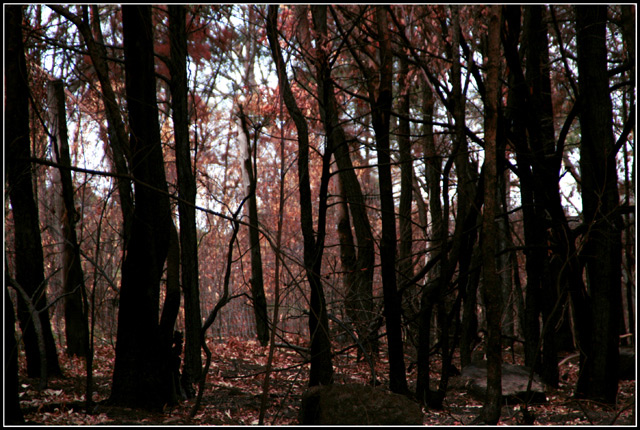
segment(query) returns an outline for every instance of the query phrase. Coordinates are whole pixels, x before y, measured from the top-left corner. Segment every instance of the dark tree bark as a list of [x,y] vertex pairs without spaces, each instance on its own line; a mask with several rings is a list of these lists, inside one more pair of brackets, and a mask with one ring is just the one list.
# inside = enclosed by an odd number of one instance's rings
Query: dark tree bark
[[[477,233],[476,220],[478,215],[477,210],[482,204],[483,194],[474,183],[479,179],[473,169],[466,166],[470,165],[465,139],[455,138],[454,142],[455,146],[452,151],[453,156],[447,160],[442,172],[444,204],[442,211],[440,235],[433,235],[442,241],[437,259],[440,267],[439,274],[433,285],[439,291],[435,291],[431,288],[425,288],[421,304],[421,320],[428,324],[428,320],[425,321],[425,314],[432,312],[431,307],[437,304],[444,310],[442,292],[449,285],[458,265],[460,276],[458,280],[459,292],[465,291],[462,286],[466,284],[471,256]],[[459,102],[454,102],[455,96],[445,96],[437,77],[433,75],[427,63],[411,44],[405,36],[404,25],[392,14],[396,26],[400,29],[398,33],[408,46],[415,62],[425,74],[447,109],[455,117],[463,105]],[[453,239],[447,243],[449,211],[449,175],[455,161],[458,178],[458,199],[457,203],[458,213]],[[428,354],[429,346],[425,344],[419,346],[419,351],[423,351],[423,358],[418,360],[423,369],[419,369],[418,396],[422,399],[428,396],[428,385],[424,383],[428,378]],[[448,376],[448,366],[445,365],[437,396],[428,403],[440,405],[445,393]],[[445,317],[439,316],[439,323],[444,325],[441,329],[446,332],[452,313]],[[482,94],[484,86],[478,72],[474,76],[479,89]],[[429,334],[426,326],[420,335],[420,343],[428,339]],[[452,356],[449,348],[444,355],[443,365]],[[463,136],[463,121],[456,121],[460,125],[457,136]],[[440,22],[444,33],[448,32],[445,19]],[[459,307],[459,298],[453,304]],[[427,172],[429,172],[429,161],[427,161]],[[438,228],[434,219],[434,229]],[[473,211],[464,210],[473,207]],[[432,266],[430,262],[425,268]],[[451,55],[456,52],[453,48]],[[470,206],[467,201],[473,202]],[[452,59],[452,64],[457,63]],[[418,272],[422,274],[424,269]]]
[[160,337],[163,341],[173,338],[175,321],[176,321],[180,307],[180,253],[179,238],[177,230],[173,222],[171,222],[169,232],[169,239],[166,263],[166,281],[165,298],[159,325]]
[[196,185],[191,157],[189,137],[189,123],[186,63],[187,51],[187,38],[185,25],[186,13],[185,7],[180,5],[169,5],[170,53],[171,91],[175,141],[176,145],[176,165],[178,177],[178,194],[180,198],[178,205],[180,229],[180,252],[182,289],[184,297],[185,317],[185,345],[182,383],[187,389],[187,395],[191,394],[189,388],[199,379],[202,368],[202,359],[200,351],[200,334],[202,322],[200,312],[199,288],[198,249],[195,206],[196,200]]
[[[450,365],[453,350],[450,346],[451,313],[458,314],[455,310],[461,298],[468,302],[474,302],[476,298],[466,299],[469,269],[477,234],[476,220],[481,204],[474,205],[474,200],[482,196],[482,189],[476,186],[477,168],[470,161],[468,144],[465,129],[466,96],[462,87],[461,62],[460,57],[461,37],[459,8],[454,6],[451,10],[451,51],[449,55],[452,60],[451,76],[452,86],[451,96],[448,98],[455,125],[454,131],[452,157],[445,166],[444,172],[446,185],[452,161],[455,166],[457,181],[456,222],[454,231],[453,244],[450,254],[445,253],[442,260],[442,271],[437,283],[438,288],[437,299],[437,318],[440,335],[439,340],[443,356],[440,381],[436,403],[441,404],[447,389]],[[443,227],[439,240],[446,244],[449,227],[448,217],[449,211],[448,184],[442,190],[442,197],[445,202],[443,213]],[[454,299],[453,294],[447,294],[448,287],[455,272],[458,263],[458,297]],[[465,329],[473,329],[475,316],[467,314],[470,319],[462,322]],[[467,332],[464,337],[473,341],[474,333]],[[475,294],[475,289],[469,294]]]
[[[377,337],[372,323],[373,301],[373,281],[375,258],[374,240],[361,186],[354,169],[349,150],[349,140],[339,120],[338,105],[335,96],[335,87],[331,78],[331,70],[326,55],[319,54],[315,60],[319,100],[319,110],[326,134],[328,146],[335,149],[334,154],[339,173],[340,190],[343,201],[338,229],[341,249],[341,261],[345,275],[346,293],[345,306],[347,314],[354,326],[359,339],[368,353],[377,356],[378,348]],[[318,9],[314,9],[316,30],[322,39],[316,39],[317,45],[327,38],[326,11],[319,17]],[[356,238],[354,243],[350,215],[353,221]]]
[[[474,284],[469,284],[469,269],[477,236],[477,227],[478,211],[483,202],[482,177],[477,177],[477,168],[470,162],[464,122],[465,98],[462,89],[459,62],[460,35],[458,9],[452,8],[452,25],[449,29],[443,19],[441,25],[445,33],[451,31],[452,42],[449,54],[454,66],[451,70],[452,91],[450,96],[442,101],[453,115],[455,124],[451,156],[442,168],[435,164],[440,162],[438,158],[433,159],[433,170],[428,161],[427,174],[430,178],[431,202],[436,203],[436,208],[440,208],[440,204],[434,200],[442,198],[444,204],[440,210],[434,212],[434,247],[439,250],[439,261],[437,274],[424,290],[421,305],[421,312],[426,315],[433,312],[432,308],[436,305],[438,327],[440,331],[439,343],[443,356],[440,380],[437,393],[430,393],[426,383],[420,382],[418,396],[433,407],[441,408],[447,389],[454,347],[449,343],[451,321],[458,312],[463,299],[468,310],[473,300],[465,300],[468,284],[474,294],[476,289]],[[455,163],[458,195],[456,221],[452,240],[448,242],[450,205],[449,200],[449,184],[451,170]],[[427,381],[427,373],[429,345],[420,345],[419,349],[425,357],[419,360],[419,366],[425,366],[419,373],[419,381]],[[476,334],[471,332],[475,321],[471,318],[461,323],[466,331],[465,342],[472,342]],[[424,319],[420,342],[428,341],[430,322]],[[456,271],[459,275],[457,281],[457,297],[453,296],[448,290]],[[437,157],[436,149],[425,147],[427,158]],[[433,194],[436,189],[441,176],[443,184],[440,194]],[[421,67],[429,74],[427,66],[422,62]],[[482,87],[482,82],[478,81],[478,86]],[[436,176],[436,171],[442,174]],[[468,311],[467,316],[473,316]]]
[[4,396],[4,422],[9,425],[24,424],[24,417],[20,407],[19,394],[19,378],[18,355],[18,347],[15,336],[15,317],[13,304],[10,297],[8,287],[10,283],[8,279],[8,269],[5,265],[4,320],[4,351],[5,357],[4,380],[5,387]]
[[[526,112],[528,119],[528,139],[531,150],[534,193],[534,201],[537,206],[537,223],[543,247],[548,244],[544,213],[545,208],[549,208],[551,202],[550,198],[554,191],[559,204],[558,177],[554,177],[553,173],[541,155],[554,156],[555,145],[549,73],[547,34],[546,29],[542,24],[542,8],[539,6],[525,7],[525,39],[527,43],[526,73],[525,78],[530,91]],[[542,249],[535,252],[540,253],[543,281],[539,291],[539,310],[542,315],[543,324],[542,341],[542,352],[538,351],[538,345],[535,345],[536,351],[540,356],[537,367],[547,383],[558,386],[557,347],[555,328],[559,313],[551,312],[559,299],[557,286],[547,251]]]
[[[511,189],[509,176],[510,172],[504,170],[504,163],[498,162],[497,172],[498,177],[497,194],[500,215],[497,221],[498,225],[498,235],[496,239],[497,245],[497,271],[500,275],[504,308],[504,315],[502,327],[503,335],[510,340],[511,348],[513,350],[516,334],[515,329],[516,313],[514,307],[514,301],[510,298],[514,297],[512,278],[513,271],[512,264],[511,251],[514,247],[511,235],[511,230],[509,220],[509,212],[508,199]],[[505,160],[505,147],[506,141],[499,125],[500,138],[498,136],[497,160]]]
[[457,219],[464,220],[471,209],[471,204],[475,195],[475,181],[469,160],[469,149],[465,131],[466,96],[463,92],[462,83],[460,51],[460,27],[459,6],[451,6],[452,26],[451,33],[452,41],[451,52],[452,66],[451,70],[452,90],[451,98],[452,112],[455,124],[454,135],[454,163],[458,183],[457,214]]
[[[442,166],[441,159],[436,150],[432,123],[433,119],[435,102],[432,90],[429,83],[425,81],[423,93],[423,108],[424,132],[423,149],[425,157],[425,175],[429,193],[429,205],[432,222],[432,248],[436,249],[443,253],[443,247],[446,242],[446,233],[442,234],[444,228],[441,201],[440,203]],[[419,319],[418,350],[418,361],[416,395],[419,400],[427,405],[433,396],[430,391],[430,371],[429,358],[430,354],[432,309],[435,298],[431,288],[423,288],[421,299]],[[437,280],[441,273],[440,263],[436,263],[428,278]]]
[[400,115],[398,122],[398,138],[400,173],[400,194],[398,220],[399,226],[399,240],[397,269],[399,276],[399,289],[403,291],[402,298],[403,313],[408,322],[409,338],[417,337],[419,329],[417,315],[419,311],[419,305],[415,303],[414,299],[417,295],[416,286],[407,284],[408,280],[412,279],[414,274],[413,251],[412,207],[413,195],[413,164],[411,150],[411,125],[409,120],[411,103],[411,86],[408,80],[409,67],[407,59],[403,57],[400,61],[399,90],[400,90],[398,111]]
[[[525,29],[523,36],[526,42],[526,74],[522,69],[517,48],[520,33],[521,7],[510,6],[505,9],[505,30],[503,34],[504,53],[509,67],[510,92],[506,117],[511,121],[510,139],[515,145],[521,188],[523,210],[527,280],[524,324],[525,348],[525,364],[540,373],[549,385],[558,385],[557,352],[559,348],[571,349],[571,340],[566,323],[557,329],[559,318],[567,297],[567,288],[571,289],[579,277],[579,265],[575,257],[575,245],[560,198],[559,182],[563,148],[562,139],[555,143],[548,52],[547,31],[542,19],[543,9],[538,6],[526,7],[525,12]],[[543,324],[542,333],[539,326],[541,316]],[[570,114],[567,121],[573,120]]]
[[339,181],[339,190],[340,200],[337,205],[338,217],[337,231],[340,245],[340,259],[343,272],[343,284],[345,288],[345,312],[351,323],[354,324],[356,332],[359,338],[362,338],[362,333],[359,326],[359,321],[360,315],[357,311],[357,307],[359,296],[356,286],[356,258],[357,260],[356,246],[353,237],[346,190],[344,185]]
[[[636,235],[635,214],[625,214],[624,219],[625,226],[623,235],[624,239],[623,245],[625,260],[626,280],[625,284],[626,306],[625,311],[631,336],[625,340],[630,347],[637,344],[636,338],[637,332],[636,327],[637,319],[635,315],[635,299],[636,287],[635,278],[632,274],[636,272],[636,262],[635,253]],[[628,76],[636,76],[635,62],[636,56],[635,48],[636,44],[636,5],[631,4],[621,6],[622,12],[622,22],[620,23],[626,49],[627,60],[632,66]],[[635,180],[636,176],[635,157],[629,153],[629,145],[624,144],[623,149],[623,158],[625,162],[624,175],[624,206],[630,206],[632,197],[635,193]],[[631,103],[635,100],[636,85],[629,85],[625,98]],[[634,119],[635,108],[633,104],[628,115],[626,105],[623,110],[625,116],[629,115],[629,120]],[[631,166],[625,161],[632,158]],[[636,126],[633,127],[635,137]]]
[[434,288],[425,287],[422,292],[419,319],[418,348],[418,369],[416,381],[416,396],[420,402],[439,408],[440,406],[436,399],[435,393],[430,388],[430,364],[429,364],[431,336],[431,323],[433,312],[433,303],[435,300]]
[[[32,169],[29,161],[30,155],[29,122],[29,97],[28,78],[22,32],[22,6],[8,6],[6,10],[5,23],[5,108],[5,114],[6,176],[14,223],[15,265],[15,278],[30,298],[37,310],[43,310],[47,305],[46,287],[38,211],[34,199]],[[51,329],[48,310],[39,312],[39,317],[42,327],[46,350],[47,375],[42,374],[40,364],[41,357],[31,313],[24,298],[18,295],[18,318],[23,334],[27,363],[27,373],[29,377],[40,377],[46,379],[46,376],[61,375],[56,348]]]
[[180,369],[181,361],[181,355],[183,351],[183,334],[179,331],[174,332],[174,328],[180,309],[180,249],[178,232],[173,222],[171,222],[170,229],[168,251],[166,261],[166,279],[165,298],[160,319],[159,328],[159,338],[161,339],[162,347],[165,352],[167,348],[171,348],[168,370],[171,376],[169,401],[177,401],[178,399],[191,397],[192,386],[184,383],[181,380]]
[[491,7],[488,30],[488,48],[486,64],[486,77],[485,120],[484,205],[482,227],[483,296],[486,310],[487,326],[487,341],[486,345],[487,365],[487,393],[482,414],[483,419],[487,424],[494,425],[499,421],[502,403],[502,348],[501,337],[502,295],[500,279],[496,270],[496,248],[497,226],[495,220],[498,206],[497,197],[497,141],[500,59],[500,37],[501,5]]
[[115,361],[111,399],[113,403],[156,410],[175,401],[172,396],[172,378],[170,367],[171,338],[163,338],[158,321],[160,282],[169,247],[172,221],[166,183],[159,127],[154,68],[153,37],[150,6],[122,6],[127,100],[131,133],[132,171],[135,181],[135,203],[132,233],[127,248],[123,266]]
[[63,265],[61,273],[63,290],[66,295],[64,304],[65,316],[65,331],[67,346],[67,354],[71,356],[86,357],[89,350],[88,305],[83,271],[81,266],[80,253],[75,226],[79,215],[75,208],[74,197],[74,190],[70,170],[63,167],[70,167],[71,163],[68,144],[64,88],[62,80],[57,80],[50,83],[49,89],[50,131],[53,137],[52,145],[55,161],[60,164],[59,175],[61,186],[61,195],[55,196],[57,200],[62,200],[61,204],[55,205],[60,211],[59,217],[62,225],[63,254],[62,252]]
[[[340,242],[340,257],[344,273],[344,282],[346,291],[345,308],[347,315],[355,326],[357,335],[365,350],[373,356],[377,356],[379,347],[373,320],[373,274],[375,258],[371,229],[364,205],[364,201],[359,182],[351,165],[351,170],[345,170],[343,175],[341,169],[340,180],[340,188],[341,200],[339,208],[339,220],[337,228]],[[352,226],[350,215],[353,220],[353,226],[356,232],[356,243],[353,239]],[[338,155],[336,150],[336,158],[349,155]]]
[[[545,10],[543,6],[526,6],[525,11],[525,34],[527,46],[526,79],[530,94],[527,112],[529,119],[529,144],[533,151],[534,194],[536,203],[545,208],[538,212],[539,222],[545,230],[545,240],[551,249],[545,253],[544,273],[545,279],[542,292],[544,299],[541,303],[543,322],[541,362],[541,375],[548,384],[557,387],[559,381],[558,360],[557,355],[559,349],[572,350],[572,337],[567,319],[560,320],[562,307],[567,305],[566,278],[564,263],[567,259],[566,244],[556,244],[557,238],[570,237],[566,235],[568,227],[560,196],[559,184],[561,171],[561,158],[562,146],[556,144],[554,133],[554,113],[551,96],[550,68],[547,29],[543,14]],[[549,223],[547,213],[552,215]]]
[[324,244],[327,186],[331,153],[329,147],[325,150],[321,183],[319,207],[317,240],[314,236],[310,186],[308,161],[309,155],[309,146],[308,127],[305,119],[297,104],[286,76],[286,69],[277,37],[277,20],[278,6],[270,6],[267,21],[267,33],[272,54],[277,70],[280,88],[287,109],[296,126],[298,137],[298,173],[301,214],[301,223],[304,246],[304,263],[311,290],[309,321],[309,327],[311,335],[311,365],[309,385],[330,385],[333,381],[333,371],[327,312],[323,289],[320,276],[321,260]]
[[390,387],[391,391],[403,394],[407,392],[406,369],[404,361],[404,349],[401,328],[401,310],[400,297],[397,290],[396,267],[396,233],[395,210],[391,172],[390,141],[390,115],[392,107],[392,55],[389,28],[387,22],[387,13],[385,8],[381,6],[376,6],[376,16],[380,59],[379,86],[377,93],[372,87],[370,82],[369,96],[372,103],[372,124],[374,128],[378,161],[379,182],[382,226],[382,235],[380,243],[381,276],[383,285],[384,313],[386,324],[388,346]]
[[576,396],[609,403],[615,403],[618,389],[619,331],[619,319],[621,307],[621,220],[618,212],[619,200],[613,135],[612,105],[609,92],[606,37],[607,6],[575,6],[580,100],[581,157],[580,161],[582,185],[583,219],[588,228],[581,257],[585,262],[590,295],[587,309],[577,309],[576,312],[588,312],[590,322],[588,343],[581,345],[580,374],[576,390]]
[[264,291],[264,285],[260,239],[259,222],[257,206],[257,196],[256,192],[257,182],[256,148],[259,130],[254,128],[253,140],[249,128],[249,121],[243,110],[243,106],[239,105],[240,134],[238,139],[244,156],[243,169],[243,176],[246,180],[245,187],[248,198],[249,220],[249,237],[251,253],[251,279],[250,279],[257,338],[264,347],[269,341],[268,319],[266,299]]
[[[542,276],[544,272],[543,267],[545,256],[545,234],[544,229],[540,222],[534,199],[534,178],[532,170],[533,159],[527,144],[527,108],[525,103],[528,97],[524,75],[519,60],[517,47],[520,36],[521,6],[507,6],[505,10],[505,31],[502,32],[505,57],[509,66],[509,79],[510,91],[508,100],[507,113],[511,122],[510,137],[516,148],[518,171],[521,182],[521,195],[523,211],[527,282],[526,287],[524,326],[525,348],[525,364],[530,367],[534,367],[539,353],[538,343],[540,336],[540,299],[542,287],[544,283]],[[540,370],[539,361],[536,369]]]
[[[477,246],[472,249],[471,266],[475,268],[468,278],[463,300],[462,313],[462,318],[460,332],[460,363],[462,368],[468,365],[472,362],[472,353],[481,340],[478,334],[478,314],[477,310],[478,302],[477,297],[481,274],[480,268],[481,264],[482,252],[481,246]],[[481,223],[482,217],[483,216],[479,215],[477,224]]]

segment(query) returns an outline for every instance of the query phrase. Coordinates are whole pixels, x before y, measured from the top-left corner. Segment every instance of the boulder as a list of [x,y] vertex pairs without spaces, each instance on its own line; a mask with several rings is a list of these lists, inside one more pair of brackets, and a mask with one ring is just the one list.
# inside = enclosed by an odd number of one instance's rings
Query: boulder
[[307,425],[423,425],[423,419],[422,407],[403,395],[387,392],[380,388],[362,385],[350,384],[343,385],[315,386],[308,389],[303,395],[299,418],[300,424]]
[[[530,369],[523,366],[502,363],[502,391],[503,399],[506,404],[524,403],[527,398],[526,394],[529,377]],[[484,400],[487,388],[487,365],[486,361],[480,361],[478,362],[473,362],[464,368],[460,377],[464,385],[472,396],[480,400]],[[545,403],[547,400],[545,393],[544,385],[541,379],[538,375],[534,374],[531,387],[529,403]]]

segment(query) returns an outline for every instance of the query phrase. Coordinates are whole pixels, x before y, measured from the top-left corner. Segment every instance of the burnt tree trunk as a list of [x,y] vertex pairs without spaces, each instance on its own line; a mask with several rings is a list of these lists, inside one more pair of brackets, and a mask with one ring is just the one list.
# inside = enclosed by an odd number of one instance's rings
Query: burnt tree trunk
[[182,289],[184,297],[185,323],[184,363],[182,377],[182,382],[186,389],[188,397],[192,395],[190,388],[199,379],[202,368],[202,359],[200,351],[200,333],[202,325],[199,294],[199,277],[198,246],[195,205],[196,201],[196,185],[194,173],[194,166],[191,161],[191,151],[189,137],[188,95],[186,62],[187,52],[187,37],[185,25],[186,11],[184,6],[171,4],[168,8],[169,13],[170,45],[171,94],[176,150],[176,166],[178,178],[178,195],[180,199],[178,203],[180,254]]
[[[573,260],[575,246],[560,199],[559,181],[563,147],[561,142],[556,144],[554,136],[553,111],[550,88],[547,31],[542,19],[542,8],[537,6],[528,7],[525,12],[525,30],[522,37],[526,39],[526,74],[521,65],[517,48],[522,12],[520,6],[508,6],[505,10],[505,30],[503,34],[504,51],[509,69],[510,92],[506,117],[511,121],[510,137],[515,147],[522,194],[527,280],[524,323],[525,351],[525,364],[536,369],[550,385],[558,385],[557,351],[562,344],[571,344],[566,340],[567,324],[562,325],[560,332],[556,328],[562,308],[566,303],[566,290],[579,267]],[[541,318],[543,323],[543,331],[539,330]]]
[[[252,303],[254,314],[256,335],[261,345],[266,346],[269,342],[269,324],[267,312],[267,304],[264,286],[264,281],[258,210],[257,186],[258,182],[257,147],[262,126],[258,121],[252,121],[249,116],[244,113],[243,106],[241,102],[238,107],[241,133],[238,137],[243,155],[242,167],[243,171],[243,180],[247,189],[245,194],[249,196],[248,203],[250,253],[251,265],[251,277],[250,282]],[[255,79],[254,69],[259,49],[257,22],[255,18],[255,9],[250,7],[247,11],[247,19],[249,38],[245,43],[244,55],[244,85],[248,90],[250,98],[258,86]]]
[[13,425],[25,423],[23,413],[20,407],[19,392],[18,346],[16,341],[15,332],[15,317],[13,304],[10,297],[8,287],[10,283],[8,279],[8,268],[5,267],[4,310],[4,352],[5,356],[4,379],[5,388],[4,397],[4,414],[5,424]]
[[[40,231],[38,210],[34,198],[32,168],[30,162],[29,97],[28,78],[22,32],[22,6],[8,6],[5,18],[6,27],[5,80],[5,106],[11,106],[5,112],[6,175],[14,225],[15,266],[15,278],[25,291],[37,310],[43,310],[47,305],[46,283],[44,276],[44,261]],[[48,310],[41,311],[38,315],[42,326],[46,351],[46,376],[41,371],[41,357],[31,312],[25,299],[19,294],[18,299],[18,318],[23,335],[26,355],[28,376],[45,378],[54,375],[61,375],[56,348],[51,328]]]
[[397,288],[396,267],[396,233],[395,210],[391,172],[390,139],[390,117],[392,106],[392,56],[390,36],[387,20],[387,12],[385,8],[377,5],[376,10],[377,35],[379,46],[380,61],[379,76],[380,81],[378,92],[373,89],[370,79],[369,84],[369,95],[372,106],[372,123],[375,135],[378,164],[382,230],[380,245],[381,274],[383,286],[384,312],[386,324],[389,360],[390,389],[394,392],[403,394],[408,391],[404,358],[404,349],[401,328],[401,303]]
[[509,66],[508,73],[508,80],[510,88],[506,110],[510,124],[509,136],[516,149],[516,156],[521,187],[521,197],[524,222],[523,226],[524,232],[527,281],[526,288],[524,324],[523,330],[525,341],[525,364],[533,368],[538,356],[538,344],[540,336],[540,298],[543,282],[543,265],[545,257],[545,233],[538,216],[534,198],[534,178],[532,168],[532,156],[527,145],[526,120],[527,113],[524,101],[528,99],[525,80],[520,63],[517,49],[521,27],[521,6],[508,6],[505,10],[505,30],[503,34],[504,55]]
[[254,127],[253,140],[249,128],[249,119],[243,111],[243,106],[239,104],[239,134],[238,139],[243,157],[243,179],[245,186],[245,192],[248,197],[249,225],[249,233],[251,264],[251,276],[250,280],[257,337],[262,346],[266,346],[269,341],[267,307],[264,289],[264,282],[261,250],[256,188],[257,184],[257,174],[256,155],[259,129]]
[[[328,58],[321,53],[316,60],[316,68],[320,114],[324,127],[329,147],[334,148],[334,155],[338,170],[340,191],[342,199],[340,220],[338,226],[341,254],[341,263],[345,272],[344,279],[346,286],[345,306],[347,315],[355,326],[356,332],[366,351],[372,355],[377,355],[378,343],[372,316],[373,310],[373,281],[375,258],[374,240],[361,186],[354,169],[349,150],[349,140],[340,122],[337,103]],[[327,38],[326,16],[320,18],[316,10],[314,23],[320,37]],[[352,227],[355,232],[356,241],[353,240]],[[317,39],[315,43],[320,44],[323,40]]]
[[483,294],[487,319],[487,341],[486,345],[487,365],[487,393],[482,415],[485,422],[492,425],[497,424],[500,417],[502,402],[502,350],[501,337],[502,295],[500,279],[496,270],[496,248],[497,226],[495,220],[498,207],[496,188],[497,188],[497,149],[498,103],[500,91],[499,75],[500,69],[500,37],[501,5],[491,6],[491,13],[489,17],[488,46],[486,65],[487,74],[486,79],[485,118],[484,205],[482,227]]
[[270,6],[267,21],[267,33],[272,54],[277,70],[280,88],[288,111],[295,124],[298,135],[298,146],[299,150],[298,165],[298,172],[301,218],[301,223],[304,245],[304,258],[305,268],[310,286],[310,302],[309,325],[311,336],[311,365],[309,386],[328,385],[333,383],[333,370],[326,303],[320,275],[321,261],[324,243],[327,186],[329,171],[329,164],[331,153],[327,147],[324,156],[320,195],[317,240],[314,236],[309,169],[309,140],[308,127],[304,116],[298,106],[286,76],[286,68],[280,48],[277,36],[277,18],[278,6]]
[[588,312],[590,319],[588,344],[581,344],[580,374],[576,390],[576,396],[609,403],[616,403],[618,384],[619,338],[619,320],[621,309],[621,221],[618,211],[619,199],[613,134],[612,106],[609,91],[606,38],[607,6],[576,6],[579,86],[581,100],[580,123],[581,134],[580,161],[582,184],[583,220],[589,227],[585,237],[586,242],[580,256],[585,260],[587,280],[590,292],[587,309],[577,309],[576,312]]
[[[425,81],[423,92],[424,132],[423,149],[425,156],[426,179],[429,193],[429,205],[432,222],[432,248],[439,249],[441,254],[446,251],[442,248],[446,243],[446,234],[443,222],[443,211],[440,199],[441,191],[442,162],[436,149],[432,123],[434,115],[434,108],[435,104],[433,92],[429,83]],[[430,363],[429,358],[430,354],[432,309],[435,302],[435,296],[432,292],[433,288],[423,287],[420,306],[418,340],[418,355],[416,397],[426,405],[436,398],[429,389],[430,381]],[[437,282],[441,275],[441,264],[437,263],[428,275],[427,286],[431,282]],[[431,258],[435,257],[435,253],[432,253]]]
[[408,79],[409,65],[406,58],[400,58],[399,88],[400,92],[398,109],[400,116],[398,123],[398,139],[400,170],[400,192],[398,225],[399,229],[399,239],[397,269],[400,278],[398,284],[402,294],[403,313],[407,322],[409,338],[417,337],[419,329],[418,322],[419,304],[414,301],[418,297],[417,286],[406,283],[414,276],[413,250],[412,208],[413,194],[413,162],[411,156],[411,125],[409,120],[411,103],[411,86]]
[[166,183],[159,127],[154,69],[153,36],[150,6],[123,6],[123,25],[127,100],[131,133],[132,171],[135,181],[135,204],[132,230],[123,266],[115,361],[111,399],[116,404],[157,410],[172,402],[172,378],[170,367],[171,338],[162,338],[158,316],[159,310],[160,282],[169,247],[172,221]]
[[80,253],[75,226],[79,215],[75,208],[73,183],[70,170],[63,167],[70,167],[71,163],[68,144],[64,88],[62,80],[57,80],[50,83],[49,89],[50,131],[53,137],[52,145],[54,158],[60,165],[58,178],[61,186],[61,193],[54,197],[60,203],[55,205],[62,228],[62,256],[63,264],[61,273],[63,290],[66,295],[64,302],[65,320],[65,331],[67,346],[67,354],[71,356],[86,357],[89,351],[88,306],[84,277],[84,273],[81,266]]

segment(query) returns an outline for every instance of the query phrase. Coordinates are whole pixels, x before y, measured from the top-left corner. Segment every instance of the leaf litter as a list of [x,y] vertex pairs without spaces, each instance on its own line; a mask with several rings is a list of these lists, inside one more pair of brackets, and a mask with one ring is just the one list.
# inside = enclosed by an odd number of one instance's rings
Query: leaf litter
[[[192,420],[187,418],[195,400],[187,400],[157,413],[102,404],[109,396],[115,353],[111,344],[96,346],[94,365],[94,387],[93,400],[97,405],[90,415],[85,412],[85,384],[86,376],[84,360],[60,355],[60,361],[65,377],[50,379],[48,388],[38,391],[38,380],[24,377],[24,357],[21,357],[20,404],[28,424],[65,425],[126,425],[137,424],[162,425],[258,425],[263,383],[269,347],[263,347],[256,341],[237,338],[208,340],[212,354],[212,363],[201,408]],[[529,405],[528,411],[534,418],[535,425],[630,425],[635,423],[635,381],[620,381],[618,403],[614,406],[591,401],[574,399],[572,395],[578,375],[578,366],[568,360],[560,369],[561,379],[559,388],[547,390],[548,403],[540,405]],[[302,394],[307,387],[309,365],[302,363],[301,355],[289,349],[277,348],[275,352],[264,425],[296,425]],[[482,412],[482,403],[468,394],[465,390],[456,387],[448,390],[442,410],[424,408],[424,425],[470,425]],[[357,361],[355,349],[334,357],[335,383],[370,383],[371,369],[366,361]],[[519,405],[504,405],[502,411],[500,425],[523,425],[523,408]],[[387,387],[388,360],[382,352],[374,364],[379,383]],[[439,357],[431,357],[431,379],[434,384],[439,381]],[[307,346],[302,338],[292,338],[287,341],[302,348]],[[415,380],[416,369],[411,369],[407,376],[409,381]]]

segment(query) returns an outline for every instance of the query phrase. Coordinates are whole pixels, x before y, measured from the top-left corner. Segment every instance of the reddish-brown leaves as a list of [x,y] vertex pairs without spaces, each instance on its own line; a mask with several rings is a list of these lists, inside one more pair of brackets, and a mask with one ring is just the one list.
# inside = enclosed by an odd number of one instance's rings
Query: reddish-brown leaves
[[[208,377],[202,408],[192,421],[186,420],[193,401],[186,401],[161,413],[156,413],[98,405],[95,414],[85,414],[84,408],[85,369],[83,360],[60,357],[66,378],[51,381],[48,389],[37,392],[37,380],[28,380],[21,376],[20,402],[27,420],[32,423],[58,425],[111,425],[134,424],[173,425],[256,425],[258,421],[262,383],[269,348],[261,347],[257,341],[232,337],[222,340],[208,340],[213,362]],[[571,398],[577,377],[578,367],[574,360],[569,360],[561,365],[562,382],[557,390],[548,389],[549,404],[529,406],[529,411],[535,418],[535,424],[548,425],[566,425],[589,424],[603,425],[632,423],[635,400],[635,381],[620,381],[618,405],[614,407]],[[292,349],[278,347],[275,352],[265,424],[272,425],[296,425],[301,395],[307,386],[308,366],[302,362],[301,355]],[[445,399],[443,410],[425,410],[424,425],[469,425],[480,413],[483,403],[470,397],[463,388],[456,386],[454,378]],[[355,348],[347,353],[335,357],[336,383],[350,383],[367,384],[370,380],[370,367],[365,361],[357,362]],[[101,402],[109,397],[114,351],[112,345],[102,345],[96,348],[94,400]],[[503,406],[500,425],[522,424],[522,406]],[[376,374],[383,385],[389,384],[386,378],[387,360],[384,352],[376,362]],[[440,358],[433,357],[432,362],[432,382],[439,381]],[[288,338],[289,343],[305,348],[307,342],[298,338]],[[408,373],[409,381],[415,379],[415,369]],[[511,360],[511,354],[504,356],[505,360]]]

